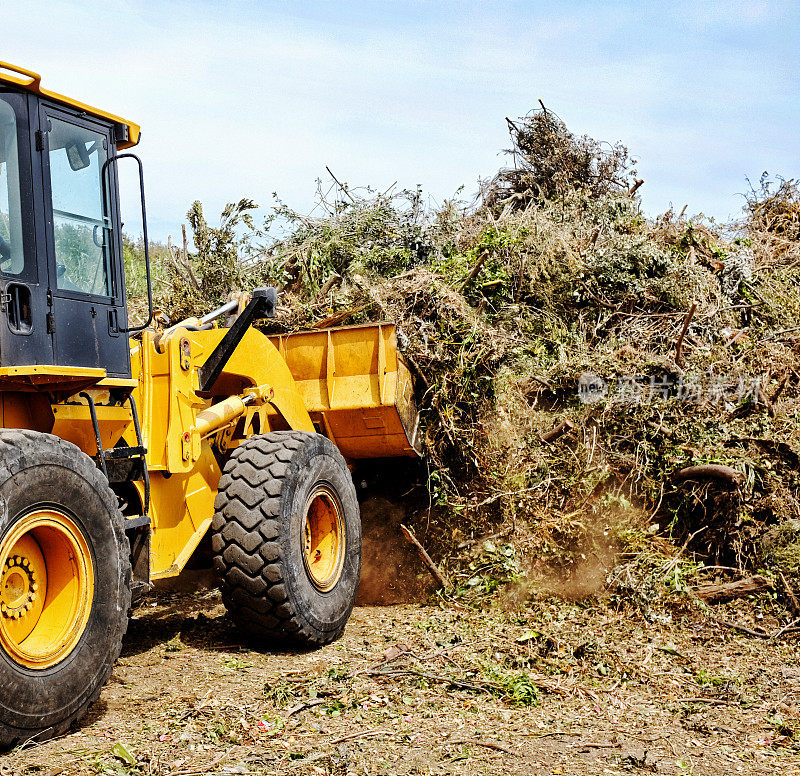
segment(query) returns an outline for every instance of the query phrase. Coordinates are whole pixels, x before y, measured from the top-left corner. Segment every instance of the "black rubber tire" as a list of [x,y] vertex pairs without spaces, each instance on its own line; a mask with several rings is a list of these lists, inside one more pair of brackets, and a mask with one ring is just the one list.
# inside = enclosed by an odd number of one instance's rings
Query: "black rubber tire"
[[105,478],[90,458],[76,446],[53,435],[24,430],[0,430],[0,541],[16,521],[38,507],[55,507],[69,516],[82,531],[93,557],[94,571],[94,595],[88,623],[75,649],[62,661],[49,669],[33,670],[20,666],[0,646],[0,749],[28,740],[42,741],[66,732],[73,723],[83,717],[109,679],[127,628],[131,596],[131,570],[128,541],[118,503]]
[[[235,449],[220,481],[212,529],[214,565],[220,579],[224,604],[238,627],[248,635],[268,641],[289,641],[314,646],[329,643],[342,635],[354,605],[361,569],[361,520],[353,479],[339,450],[322,435],[295,431],[279,431],[251,437]],[[322,593],[311,581],[304,560],[303,546],[304,508],[309,496],[321,484],[333,490],[340,504],[345,531],[344,558],[340,577],[331,590]]]

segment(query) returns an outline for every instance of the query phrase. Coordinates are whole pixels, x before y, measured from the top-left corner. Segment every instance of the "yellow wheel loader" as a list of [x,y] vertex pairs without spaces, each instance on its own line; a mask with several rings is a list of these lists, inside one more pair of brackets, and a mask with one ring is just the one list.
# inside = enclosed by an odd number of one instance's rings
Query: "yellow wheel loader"
[[[150,588],[153,581],[178,575],[207,534],[227,609],[240,630],[258,640],[321,645],[340,637],[353,607],[360,573],[360,513],[350,469],[358,459],[418,455],[411,377],[397,352],[394,326],[384,323],[266,337],[252,323],[275,315],[276,290],[264,288],[205,315],[165,327],[154,321],[141,160],[128,150],[140,141],[138,125],[43,88],[38,74],[0,62],[0,746],[62,734],[97,699],[119,656],[132,599]],[[132,326],[127,315],[117,174],[122,161],[139,166],[149,313],[144,325]]]

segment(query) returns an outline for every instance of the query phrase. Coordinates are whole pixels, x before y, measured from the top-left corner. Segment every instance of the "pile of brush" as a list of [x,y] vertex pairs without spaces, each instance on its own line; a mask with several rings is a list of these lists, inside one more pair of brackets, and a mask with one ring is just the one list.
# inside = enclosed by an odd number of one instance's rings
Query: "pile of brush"
[[275,241],[253,224],[247,199],[227,210],[221,229],[209,227],[198,204],[191,211],[197,253],[174,251],[160,264],[162,307],[179,315],[213,306],[234,289],[270,282],[283,290],[279,317],[269,325],[283,331],[389,319],[397,322],[400,347],[415,376],[427,442],[426,482],[431,506],[419,519],[420,535],[443,558],[452,558],[486,534],[508,536],[524,568],[568,580],[605,579],[613,564],[650,553],[675,554],[720,567],[773,569],[800,583],[800,484],[798,480],[800,373],[800,193],[793,181],[764,181],[749,194],[742,222],[720,226],[702,217],[670,212],[652,221],[643,215],[637,199],[638,179],[626,149],[619,144],[606,151],[594,139],[574,137],[553,112],[542,109],[510,124],[512,165],[484,183],[478,201],[468,206],[453,200],[432,211],[424,207],[421,191],[358,192],[334,180],[326,192],[320,183],[318,216],[300,215],[279,202],[271,219],[282,220],[285,236]]

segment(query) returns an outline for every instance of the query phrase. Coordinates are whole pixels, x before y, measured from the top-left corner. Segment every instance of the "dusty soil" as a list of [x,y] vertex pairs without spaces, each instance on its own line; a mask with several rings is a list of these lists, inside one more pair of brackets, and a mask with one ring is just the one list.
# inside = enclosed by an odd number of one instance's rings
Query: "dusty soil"
[[343,639],[319,651],[285,651],[246,643],[227,618],[216,591],[191,596],[163,593],[135,611],[122,657],[103,695],[79,729],[58,740],[17,750],[0,759],[0,773],[63,775],[91,773],[196,776],[203,774],[549,774],[800,774],[800,653],[796,634],[769,641],[733,631],[711,621],[657,624],[595,604],[589,607],[544,601],[510,613],[496,607],[483,612],[453,604],[358,607]]

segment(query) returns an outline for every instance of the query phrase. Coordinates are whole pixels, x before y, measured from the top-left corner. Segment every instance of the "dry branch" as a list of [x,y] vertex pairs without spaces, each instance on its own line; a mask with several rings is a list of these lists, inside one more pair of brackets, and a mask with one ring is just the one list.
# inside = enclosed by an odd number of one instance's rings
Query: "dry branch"
[[414,546],[423,562],[437,581],[441,588],[446,589],[450,587],[450,582],[446,575],[441,571],[421,544],[407,527],[401,524],[400,527],[406,539]]
[[458,739],[452,741],[446,742],[451,745],[467,745],[484,747],[508,754],[516,757],[520,757],[519,753],[493,741],[478,739]]
[[393,735],[392,731],[379,729],[374,729],[370,730],[363,730],[348,734],[329,741],[329,744],[333,745],[360,738],[377,736],[382,735]]
[[317,295],[318,299],[324,298],[332,289],[341,285],[343,280],[341,275],[333,273],[320,289]]
[[362,311],[371,306],[371,303],[367,303],[362,305],[339,312],[314,324],[313,329],[324,329],[340,325],[348,318]]
[[800,602],[792,589],[788,583],[783,573],[779,571],[778,575],[785,592],[789,605],[790,610],[797,616],[800,616]]
[[489,256],[489,250],[484,249],[467,277],[460,287],[459,289],[459,293],[463,294],[466,289],[479,273]]
[[675,361],[678,366],[682,366],[682,350],[684,339],[692,319],[697,308],[697,303],[693,302],[684,320],[682,328],[676,343],[675,354]]
[[540,436],[542,441],[548,443],[554,441],[562,435],[571,431],[575,428],[572,420],[566,419],[548,432]]
[[718,603],[725,602],[751,594],[761,592],[772,588],[771,581],[759,575],[754,576],[733,582],[703,585],[695,589],[696,595],[708,603]]
[[705,464],[695,466],[685,467],[674,474],[674,478],[679,481],[693,480],[714,479],[722,480],[734,485],[739,484],[744,481],[744,474],[730,467],[719,464]]
[[724,620],[716,620],[717,623],[724,626],[743,633],[759,638],[769,638],[769,634],[761,630],[757,631],[751,629],[736,623],[731,622]]

